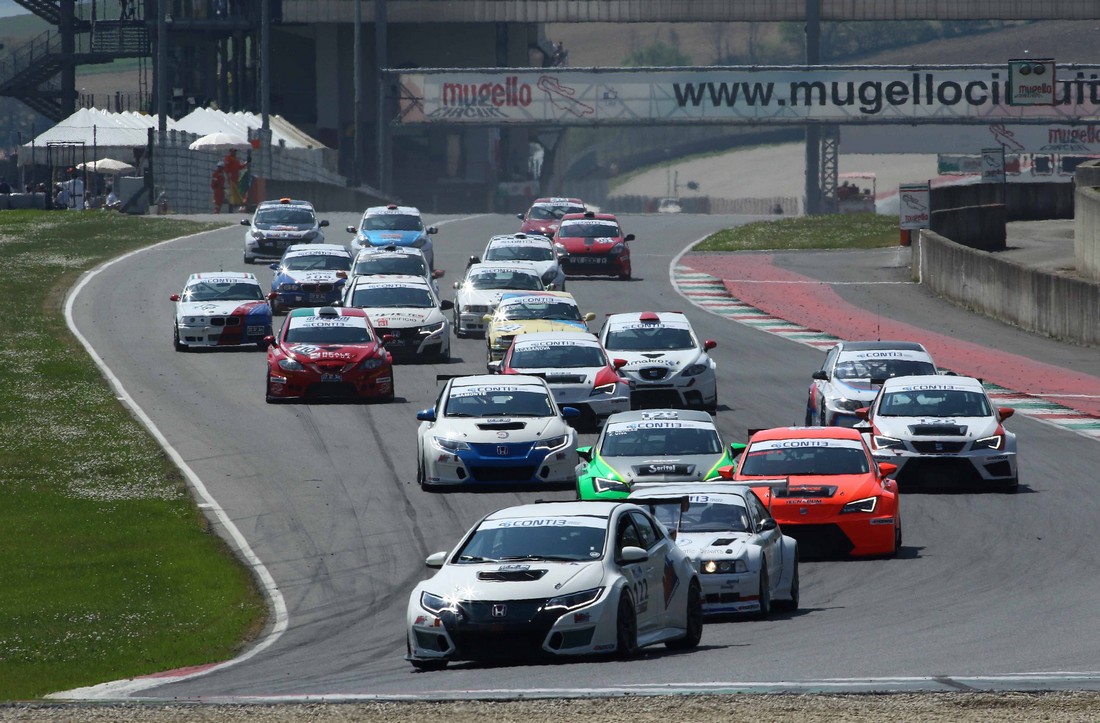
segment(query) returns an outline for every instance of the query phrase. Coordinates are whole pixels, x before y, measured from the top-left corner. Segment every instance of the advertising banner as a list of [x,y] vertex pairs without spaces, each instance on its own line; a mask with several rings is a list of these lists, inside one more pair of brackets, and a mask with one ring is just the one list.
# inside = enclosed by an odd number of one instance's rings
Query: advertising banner
[[988,125],[955,125],[948,134],[939,126],[913,126],[901,128],[895,125],[874,125],[844,126],[840,132],[841,149],[846,153],[960,153],[973,154],[978,149],[1000,145],[1005,147],[1007,153],[1033,153],[1087,155],[1100,155],[1100,122],[1088,122],[1075,125],[1053,123],[1033,125],[996,123]]
[[1063,66],[1054,91],[1054,105],[1015,106],[1008,103],[1009,82],[1007,65],[967,66],[886,66],[738,67],[614,69],[440,69],[398,73],[400,96],[398,123],[589,125],[609,124],[744,123],[1003,123],[1014,120],[1063,122],[1100,115],[1100,66]]
[[899,224],[901,230],[913,230],[928,227],[930,218],[930,195],[928,182],[921,184],[905,184],[899,185]]
[[1005,157],[1003,146],[994,148],[983,148],[981,151],[982,183],[988,183],[998,182],[1003,183],[1005,180]]

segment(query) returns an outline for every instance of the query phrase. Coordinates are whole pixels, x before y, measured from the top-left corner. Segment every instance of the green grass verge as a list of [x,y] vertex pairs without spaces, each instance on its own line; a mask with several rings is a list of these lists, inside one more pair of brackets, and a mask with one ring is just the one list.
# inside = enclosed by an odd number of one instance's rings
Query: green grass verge
[[64,296],[81,272],[122,253],[162,240],[224,225],[113,213],[0,210],[0,307],[5,311],[0,355],[0,537],[0,700],[35,698],[54,691],[153,672],[227,659],[264,624],[267,609],[250,575],[209,527],[187,492],[182,476],[147,432],[118,402],[96,366],[66,328],[61,310]]
[[897,217],[863,213],[853,214],[796,217],[753,223],[717,232],[694,246],[692,251],[703,252],[759,250],[838,249],[877,248],[899,244],[899,229]]

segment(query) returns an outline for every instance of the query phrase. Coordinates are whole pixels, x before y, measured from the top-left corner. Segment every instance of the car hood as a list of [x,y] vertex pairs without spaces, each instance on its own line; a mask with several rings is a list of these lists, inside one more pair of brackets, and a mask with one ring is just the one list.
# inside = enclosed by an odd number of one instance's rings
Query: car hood
[[600,460],[633,486],[649,484],[691,481],[701,481],[714,476],[715,468],[719,466],[725,455],[720,453],[707,455],[651,456],[619,456],[609,457],[601,455]]
[[541,439],[567,433],[568,427],[562,418],[557,416],[539,417],[520,417],[498,416],[496,417],[462,418],[445,418],[444,422],[435,426],[432,435],[474,443],[489,443],[498,444],[506,440],[510,443],[532,442]]
[[995,418],[989,417],[892,417],[876,416],[873,421],[877,433],[885,436],[908,439],[913,438],[933,440],[947,438],[955,439],[964,438],[970,440],[980,439],[994,434],[1000,425]]
[[569,562],[526,560],[525,561],[469,564],[448,564],[420,587],[434,594],[464,600],[472,599],[497,600],[547,598],[578,592],[600,586],[604,577],[602,562],[597,561]]
[[622,242],[622,237],[606,237],[584,238],[568,237],[566,238],[559,238],[555,241],[565,248],[567,252],[571,254],[578,253],[606,253],[616,244]]
[[302,363],[308,363],[325,365],[331,363],[342,365],[357,363],[374,356],[378,346],[373,342],[364,344],[349,344],[321,345],[306,343],[285,343],[281,345],[282,351],[288,356]]
[[471,289],[469,290],[463,290],[460,297],[462,305],[482,305],[494,307],[498,305],[503,294],[508,293],[515,290],[493,290]]
[[735,559],[745,556],[750,534],[745,532],[685,532],[681,530],[677,532],[676,542],[678,547],[694,561],[701,560],[704,556],[708,559]]
[[599,365],[598,367],[568,368],[555,367],[514,369],[516,373],[544,378],[552,386],[573,385],[592,386],[598,373],[608,367]]
[[293,224],[279,223],[273,224],[258,222],[253,224],[253,228],[265,232],[265,234],[269,232],[277,233],[281,232],[298,233],[309,231],[318,228],[317,224],[313,223],[299,224]]
[[329,283],[333,284],[344,283],[346,280],[346,272],[344,276],[339,276],[337,271],[333,270],[291,270],[284,273],[278,273],[275,278],[276,284],[295,283],[313,283],[322,284]]
[[254,301],[228,300],[222,301],[186,302],[177,304],[176,318],[195,316],[206,316],[251,315],[270,314],[270,308],[267,301]]
[[864,401],[873,401],[880,388],[877,384],[873,386],[870,379],[853,379],[839,380],[834,378],[831,383],[834,393],[852,399]]
[[[845,503],[865,497],[881,493],[882,486],[873,472],[859,474],[841,475],[773,475],[766,477],[755,476],[760,481],[780,479],[785,477],[788,481],[788,492],[781,496],[777,492],[772,499],[772,506],[795,503],[806,497],[824,501],[831,500],[838,503]],[[734,474],[734,483],[753,486],[754,477]],[[802,489],[813,489],[813,494],[807,495],[799,494]]]
[[666,367],[675,372],[698,361],[703,361],[704,355],[697,349],[688,349],[686,350],[662,351],[657,350],[640,352],[632,351],[607,350],[610,357],[625,359],[627,363],[619,372],[637,375],[638,370],[658,366]]
[[557,220],[552,221],[544,220],[529,220],[522,222],[520,233],[528,233],[541,234],[551,236],[556,232],[560,224]]
[[368,244],[372,246],[385,246],[389,245],[404,246],[411,246],[426,234],[422,231],[402,231],[388,230],[386,231],[360,231],[357,237],[361,244]]
[[374,307],[364,309],[377,332],[381,334],[385,333],[386,328],[400,328],[418,326],[444,321],[444,317],[438,308]]
[[503,334],[510,335],[517,335],[523,333],[532,333],[550,331],[574,331],[578,330],[587,331],[587,324],[583,321],[534,319],[536,320],[505,321],[493,326],[490,333],[494,336]]

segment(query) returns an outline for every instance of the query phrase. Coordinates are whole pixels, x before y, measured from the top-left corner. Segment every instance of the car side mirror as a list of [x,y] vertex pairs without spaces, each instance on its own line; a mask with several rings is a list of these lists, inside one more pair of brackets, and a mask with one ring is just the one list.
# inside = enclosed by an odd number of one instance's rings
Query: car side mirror
[[715,340],[709,339],[704,341],[704,350],[710,350],[717,347],[717,343]]
[[330,224],[328,220],[321,220],[319,223],[319,227],[328,227]]
[[618,370],[627,365],[628,361],[620,358],[612,359],[612,365],[614,369]]
[[384,334],[381,338],[381,342],[383,346],[392,342],[396,339],[392,334]]
[[763,520],[759,526],[758,531],[763,532],[773,530],[778,527],[777,523],[775,519],[770,517]]
[[522,213],[517,213],[516,216],[516,218],[520,220],[524,220],[524,214]]
[[618,561],[624,564],[638,563],[647,561],[649,558],[648,552],[644,549],[636,546],[625,546],[621,551],[618,557]]
[[482,321],[486,323],[490,323],[493,319],[492,315],[487,314],[482,317]]
[[250,226],[251,224],[249,219],[241,219],[240,221],[240,225],[245,226]]
[[269,269],[276,271],[280,268],[280,263],[276,262],[269,265]]
[[863,420],[869,420],[870,407],[863,407],[853,410],[856,416]]
[[437,234],[438,232],[438,228],[434,226],[429,226],[426,230],[428,234]]
[[731,442],[728,447],[731,457],[735,459],[739,457],[747,446],[747,444],[743,443]]
[[596,314],[592,312],[589,312],[585,314],[583,318],[585,322],[587,322],[592,321],[596,319]]
[[434,408],[430,408],[419,411],[416,416],[419,421],[435,422],[437,418]]
[[275,343],[275,338],[272,334],[264,337],[263,341],[265,345],[269,346],[273,346]]
[[817,370],[812,375],[812,379],[816,380],[827,381],[829,378],[828,373],[823,370]]
[[1014,408],[1006,407],[1001,407],[997,410],[1000,421],[1003,421],[1010,417],[1014,415]]
[[170,295],[169,299],[174,302],[178,302],[180,299],[180,295],[175,293]]
[[440,568],[445,564],[448,553],[447,551],[441,551],[428,556],[425,560],[425,565],[430,568]]
[[442,300],[439,305],[440,310],[444,311],[453,309],[454,305],[452,301],[448,300]]
[[633,234],[628,234],[624,237],[623,241],[627,242],[635,240],[635,235]]
[[565,406],[561,408],[562,418],[565,419],[572,419],[580,417],[581,413],[579,409],[575,407],[569,406]]
[[583,446],[577,448],[578,457],[585,462],[591,462],[592,452],[592,446]]
[[431,275],[433,279],[442,278],[445,274],[445,270],[441,269],[438,269],[433,271]]
[[732,480],[736,469],[736,467],[732,465],[727,465],[718,468],[717,472],[722,479],[728,480]]
[[553,291],[557,289],[557,284],[553,282],[550,283],[546,285],[546,290]]
[[480,263],[480,258],[475,255],[471,255],[468,260],[467,269],[471,265],[478,263]]
[[458,290],[461,286],[460,282],[456,281],[452,284],[453,289]]
[[502,360],[496,360],[492,361],[487,361],[486,364],[487,369],[490,373],[497,374],[501,373]]
[[878,464],[879,473],[880,477],[886,477],[897,472],[898,468],[897,464],[886,462],[882,462]]
[[350,226],[346,226],[346,231],[349,233],[355,234],[358,232],[356,226],[352,226],[348,225]]
[[265,299],[271,300],[275,300],[278,296],[276,292],[272,291],[265,295]]

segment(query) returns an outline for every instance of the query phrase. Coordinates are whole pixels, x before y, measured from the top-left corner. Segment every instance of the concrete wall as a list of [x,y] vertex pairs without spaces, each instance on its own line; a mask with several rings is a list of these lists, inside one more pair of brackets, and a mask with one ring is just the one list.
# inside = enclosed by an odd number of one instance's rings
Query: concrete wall
[[1081,275],[1100,282],[1100,189],[1100,161],[1090,161],[1078,167],[1075,173],[1075,226],[1074,245],[1075,265],[1077,270]]
[[959,304],[1016,325],[1026,330],[1077,343],[1100,346],[1100,282],[1037,270],[955,242],[929,230],[921,230],[912,256],[914,273],[929,289]]

